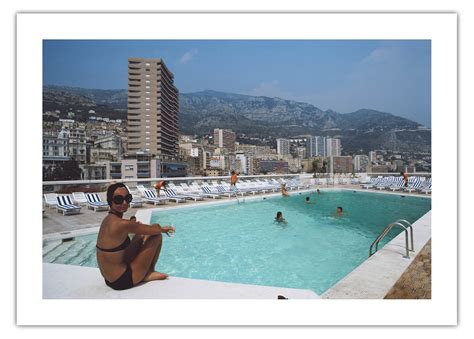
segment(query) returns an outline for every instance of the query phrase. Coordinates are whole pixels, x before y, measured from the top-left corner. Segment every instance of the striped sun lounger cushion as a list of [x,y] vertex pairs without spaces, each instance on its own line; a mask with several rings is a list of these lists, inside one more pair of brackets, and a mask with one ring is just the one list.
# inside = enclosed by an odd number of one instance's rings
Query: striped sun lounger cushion
[[65,195],[67,196],[58,196],[57,199],[59,207],[63,208],[64,209],[80,209],[80,207],[76,205],[73,204],[69,196]]
[[86,195],[86,200],[87,198],[89,204],[97,206],[108,206],[108,203],[101,200],[98,194],[96,193],[89,193],[87,194]]

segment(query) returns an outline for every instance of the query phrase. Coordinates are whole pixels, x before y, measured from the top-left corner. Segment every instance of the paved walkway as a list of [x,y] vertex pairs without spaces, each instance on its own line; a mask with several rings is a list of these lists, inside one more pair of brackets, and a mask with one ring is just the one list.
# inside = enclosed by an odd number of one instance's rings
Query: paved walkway
[[423,248],[414,260],[387,294],[384,299],[431,299],[431,239]]

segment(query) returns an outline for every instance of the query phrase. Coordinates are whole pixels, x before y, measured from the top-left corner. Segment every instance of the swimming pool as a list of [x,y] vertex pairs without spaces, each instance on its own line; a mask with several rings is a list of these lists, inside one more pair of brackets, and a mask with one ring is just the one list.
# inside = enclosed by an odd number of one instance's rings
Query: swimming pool
[[[414,222],[431,209],[431,199],[356,191],[341,190],[337,191],[325,191],[320,195],[313,193],[295,194],[287,198],[279,196],[247,200],[243,203],[233,202],[215,205],[163,210],[159,208],[153,212],[151,222],[158,222],[162,225],[171,224],[176,227],[176,235],[170,238],[164,236],[164,243],[157,269],[173,276],[180,277],[282,287],[310,289],[320,295],[367,259],[370,244],[387,224],[401,218]],[[66,242],[44,254],[43,261],[96,267],[95,246],[96,234]],[[282,211],[288,224],[275,223],[274,219],[277,211]],[[331,217],[337,206],[343,206],[346,216],[339,218]],[[400,230],[395,230],[383,241],[382,246],[398,234]],[[306,196],[310,197],[311,204],[304,203]]]

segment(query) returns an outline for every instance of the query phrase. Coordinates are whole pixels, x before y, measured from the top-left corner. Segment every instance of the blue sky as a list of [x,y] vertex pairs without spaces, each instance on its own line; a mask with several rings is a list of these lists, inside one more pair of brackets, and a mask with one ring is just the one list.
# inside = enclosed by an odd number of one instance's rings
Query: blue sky
[[127,89],[127,57],[162,58],[175,76],[175,84],[181,93],[197,92],[207,89],[234,93],[274,97],[310,103],[324,110],[331,109],[345,114],[363,108],[369,108],[401,116],[431,127],[431,42],[427,40],[45,40],[43,44],[43,79],[45,86],[50,84],[99,89]]

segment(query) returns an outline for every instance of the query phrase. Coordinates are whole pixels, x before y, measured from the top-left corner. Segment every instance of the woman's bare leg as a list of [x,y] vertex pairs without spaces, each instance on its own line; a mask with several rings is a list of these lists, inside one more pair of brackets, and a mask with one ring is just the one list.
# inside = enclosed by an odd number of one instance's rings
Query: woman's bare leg
[[158,246],[154,257],[148,271],[143,280],[143,281],[160,280],[165,279],[169,276],[167,274],[161,273],[157,271],[155,271],[155,267],[159,257],[161,251],[162,243],[162,236],[160,235],[161,242],[160,240],[159,245],[160,246]]
[[159,235],[151,236],[146,240],[145,244],[141,247],[139,252],[130,264],[132,271],[132,277],[134,285],[135,285],[142,281],[149,281],[154,280],[165,279],[167,275],[157,272],[151,272],[156,274],[150,274],[150,268],[152,264],[159,255],[161,248],[162,240],[162,236],[160,233]]

